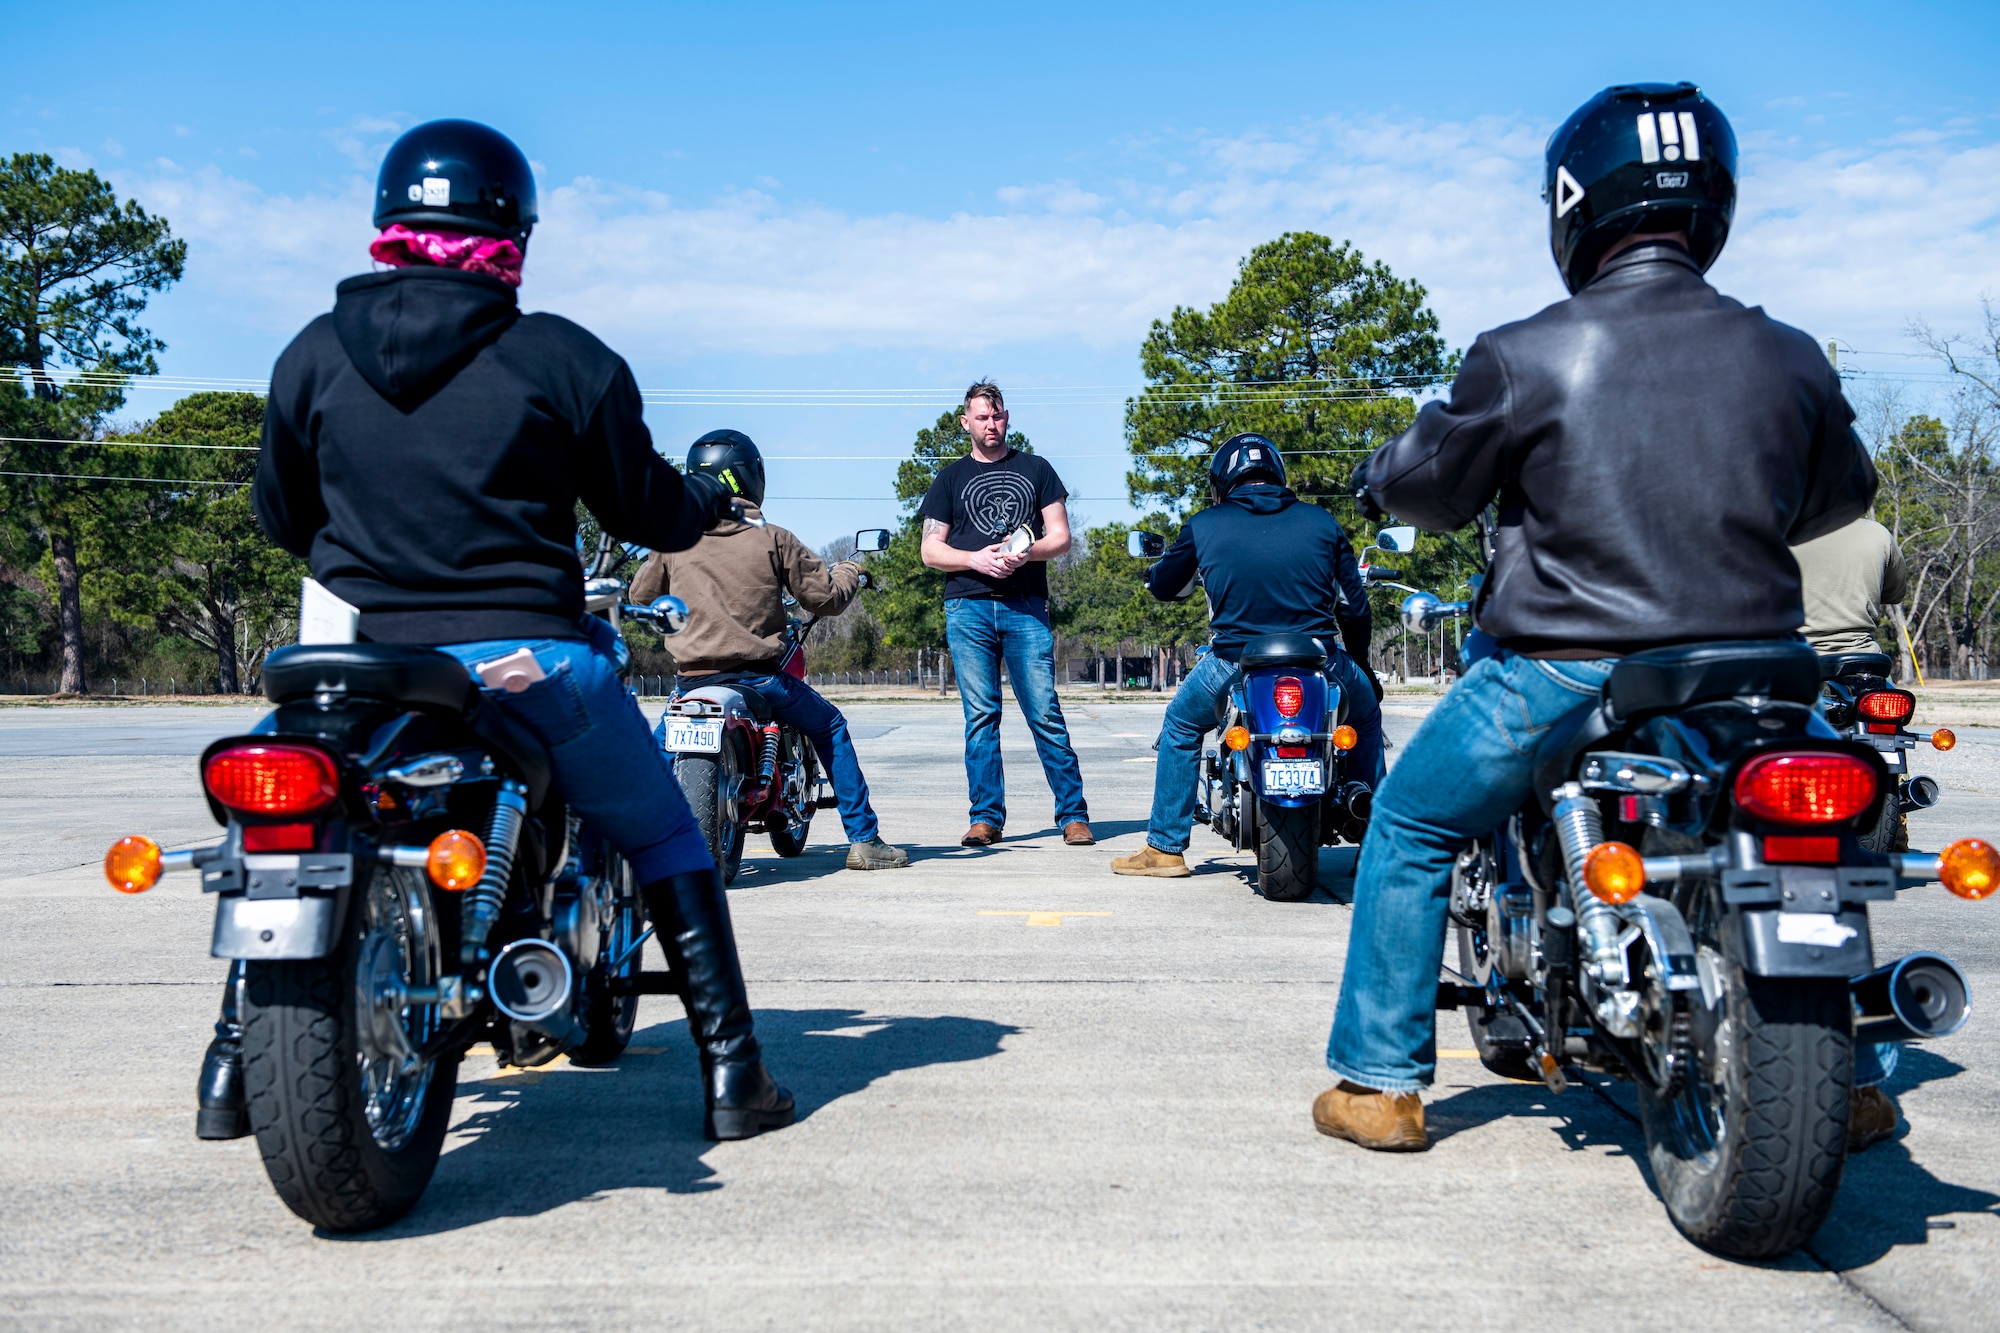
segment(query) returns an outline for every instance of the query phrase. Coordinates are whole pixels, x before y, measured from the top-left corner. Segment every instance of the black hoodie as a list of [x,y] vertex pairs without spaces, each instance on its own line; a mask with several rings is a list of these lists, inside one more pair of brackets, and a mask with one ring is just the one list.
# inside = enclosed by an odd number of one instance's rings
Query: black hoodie
[[1291,491],[1275,484],[1255,482],[1235,487],[1225,501],[1196,513],[1147,576],[1148,590],[1163,601],[1190,596],[1197,571],[1207,595],[1214,653],[1233,664],[1247,640],[1265,634],[1294,632],[1317,636],[1331,650],[1340,631],[1351,654],[1365,661],[1368,603],[1356,556],[1339,521],[1315,505],[1300,502]]
[[615,537],[660,550],[684,550],[699,539],[704,521],[676,470],[653,450],[636,384],[624,361],[583,328],[552,314],[520,314],[513,288],[489,276],[415,266],[340,282],[334,311],[313,321],[281,355],[273,375],[253,498],[259,520],[276,543],[309,560],[314,578],[361,610],[360,633],[373,641],[431,645],[493,639],[579,637],[583,592],[574,509],[579,498]]

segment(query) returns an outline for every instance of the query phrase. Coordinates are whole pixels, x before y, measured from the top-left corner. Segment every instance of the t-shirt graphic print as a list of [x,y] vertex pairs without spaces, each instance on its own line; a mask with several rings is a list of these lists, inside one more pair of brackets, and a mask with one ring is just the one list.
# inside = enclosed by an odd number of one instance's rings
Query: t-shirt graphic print
[[[1041,510],[1066,498],[1066,489],[1051,464],[1036,455],[1011,450],[1005,458],[987,465],[968,455],[941,470],[919,508],[920,517],[947,523],[949,546],[971,552],[1001,541],[1017,529],[1027,527],[1037,539],[1044,535]],[[1006,598],[1047,597],[1046,563],[1038,561],[1027,564],[1007,579],[996,580],[970,570],[951,574],[946,581],[945,598]]]

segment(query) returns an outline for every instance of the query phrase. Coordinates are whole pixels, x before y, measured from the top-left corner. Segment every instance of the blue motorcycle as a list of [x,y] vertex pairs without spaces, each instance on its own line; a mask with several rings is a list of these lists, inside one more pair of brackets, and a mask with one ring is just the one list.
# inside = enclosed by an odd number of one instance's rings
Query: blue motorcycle
[[[1248,640],[1239,658],[1241,675],[1217,704],[1218,746],[1202,755],[1196,817],[1239,850],[1256,849],[1259,892],[1273,901],[1302,901],[1318,888],[1318,847],[1362,841],[1372,801],[1372,784],[1347,771],[1347,759],[1360,737],[1347,721],[1348,701],[1326,672],[1329,646],[1305,633],[1275,633]],[[1157,559],[1165,550],[1166,538],[1137,530],[1128,535],[1128,553],[1138,559]],[[1370,578],[1397,578],[1395,571],[1369,571]]]

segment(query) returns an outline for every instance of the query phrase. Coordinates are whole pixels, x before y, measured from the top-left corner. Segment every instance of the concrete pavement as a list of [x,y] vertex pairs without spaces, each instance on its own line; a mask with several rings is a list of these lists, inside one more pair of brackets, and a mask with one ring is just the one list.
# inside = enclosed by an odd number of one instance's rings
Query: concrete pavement
[[[693,1053],[675,1002],[648,998],[630,1056],[615,1070],[502,1071],[480,1055],[467,1062],[449,1148],[424,1203],[397,1226],[360,1238],[318,1237],[277,1203],[250,1144],[194,1141],[191,1091],[222,969],[206,955],[210,908],[187,877],[130,900],[108,890],[95,867],[104,845],[133,830],[185,845],[215,832],[195,786],[194,757],[207,739],[247,725],[256,709],[0,709],[0,1029],[12,1039],[0,1099],[0,1323],[34,1328],[183,1327],[243,1322],[289,1328],[738,1327],[1511,1327],[1587,1320],[1643,1327],[1996,1327],[2000,1031],[1981,1013],[1960,1036],[1908,1054],[1895,1084],[1908,1132],[1853,1161],[1837,1212],[1809,1250],[1770,1267],[1724,1262],[1679,1240],[1651,1190],[1627,1091],[1509,1084],[1453,1053],[1429,1102],[1435,1148],[1423,1156],[1381,1157],[1318,1136],[1308,1120],[1345,945],[1351,849],[1322,853],[1334,893],[1300,904],[1264,903],[1249,886],[1249,862],[1198,831],[1190,880],[1120,880],[1107,864],[1142,841],[1158,705],[1069,701],[1100,844],[1063,848],[1025,730],[1009,718],[1010,838],[967,852],[957,702],[848,706],[888,838],[914,847],[909,871],[845,872],[835,814],[822,812],[808,854],[782,862],[757,838],[731,901],[770,1062],[801,1102],[798,1126],[744,1144],[703,1143]],[[1932,888],[1877,912],[1878,953],[1935,947],[1959,959],[1981,1000],[2000,986],[2000,902],[1967,905]],[[1920,846],[2000,828],[2000,746],[1976,737],[1919,765],[1946,784],[1945,803],[1913,821]],[[1440,1014],[1440,1047],[1470,1046],[1458,1015]],[[1408,737],[1418,705],[1393,710],[1391,736]]]

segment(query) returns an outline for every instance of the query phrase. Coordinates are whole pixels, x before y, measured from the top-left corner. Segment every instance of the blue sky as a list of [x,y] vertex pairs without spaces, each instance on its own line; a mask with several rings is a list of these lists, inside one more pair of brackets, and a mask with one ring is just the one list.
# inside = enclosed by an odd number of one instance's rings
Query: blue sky
[[[291,333],[330,302],[333,281],[366,268],[368,194],[378,154],[402,127],[446,114],[486,119],[515,137],[538,167],[545,217],[530,248],[524,303],[577,317],[627,356],[654,399],[648,421],[670,452],[721,424],[751,431],[774,459],[771,513],[815,542],[893,518],[893,460],[968,378],[990,373],[1010,388],[1017,425],[1056,461],[1092,521],[1125,516],[1119,402],[1138,384],[1137,345],[1151,319],[1221,297],[1244,250],[1289,228],[1326,231],[1427,285],[1453,345],[1560,297],[1536,196],[1545,135],[1577,102],[1611,81],[1689,78],[1733,117],[1746,170],[1738,232],[1712,276],[1720,287],[1851,349],[1860,391],[1936,392],[1905,331],[1919,317],[1946,331],[1975,328],[1982,293],[2000,294],[2000,99],[1994,91],[2000,8],[1991,5],[1301,6],[1290,5],[716,6],[491,3],[467,6],[104,5],[13,10],[0,66],[0,145],[94,167],[169,220],[191,245],[187,279],[152,308],[169,376],[259,381]],[[170,389],[135,391],[135,414],[165,406]],[[922,390],[836,403],[828,390]],[[782,406],[759,398],[768,390],[816,390]]]

